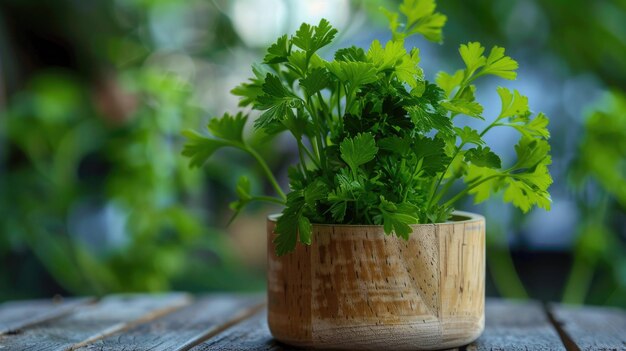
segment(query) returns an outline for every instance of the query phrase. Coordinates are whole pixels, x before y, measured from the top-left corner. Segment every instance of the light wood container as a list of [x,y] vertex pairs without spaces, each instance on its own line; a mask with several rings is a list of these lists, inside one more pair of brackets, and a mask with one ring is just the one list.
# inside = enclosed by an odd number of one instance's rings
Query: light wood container
[[268,243],[268,322],[272,335],[279,341],[299,347],[362,350],[432,350],[456,347],[470,343],[482,333],[484,326],[485,228],[485,217],[465,212],[455,212],[454,221],[438,224],[415,225],[408,241],[384,234],[382,226],[358,225],[313,225],[312,246],[298,245],[295,251],[281,257],[276,257],[272,241],[274,237],[275,217],[270,216],[267,223]]

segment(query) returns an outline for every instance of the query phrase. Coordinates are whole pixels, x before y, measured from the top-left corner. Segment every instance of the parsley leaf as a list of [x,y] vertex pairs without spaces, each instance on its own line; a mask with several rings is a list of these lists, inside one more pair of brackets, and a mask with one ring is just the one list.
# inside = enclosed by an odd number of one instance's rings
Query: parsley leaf
[[309,97],[313,95],[327,87],[331,83],[328,71],[322,68],[315,68],[308,73],[307,77],[300,80],[300,86],[302,86]]
[[223,141],[210,139],[192,131],[183,131],[183,134],[188,140],[183,149],[182,154],[190,159],[190,167],[200,167],[219,149],[223,147],[229,146],[229,144]]
[[463,144],[473,144],[479,146],[481,146],[485,144],[480,135],[478,131],[468,126],[465,126],[462,128],[455,127],[454,129],[455,133],[459,136]]
[[264,58],[264,63],[269,64],[274,64],[279,63],[286,62],[290,54],[291,48],[291,44],[286,34],[277,39],[277,42],[273,44],[268,48],[267,53]]
[[517,62],[511,58],[504,55],[506,49],[496,46],[491,49],[489,56],[487,58],[485,66],[481,73],[495,75],[505,79],[512,80],[516,79],[517,75],[516,71],[519,66]]
[[382,196],[380,196],[380,202],[379,209],[381,214],[377,216],[377,221],[382,222],[383,228],[386,234],[394,233],[399,237],[400,237],[408,241],[409,235],[412,231],[410,224],[416,224],[419,220],[417,216],[418,209],[414,206],[406,203],[396,204],[387,200]]
[[421,34],[427,39],[434,42],[441,42],[443,38],[442,33],[442,29],[447,20],[446,16],[440,13],[435,13],[436,5],[435,0],[404,0],[400,7],[400,12],[406,16],[406,36],[414,34]]
[[292,109],[302,105],[302,100],[296,95],[284,86],[281,81],[277,76],[268,73],[262,88],[264,95],[258,97],[255,108],[261,110],[266,110],[255,122],[255,128],[262,128],[267,126],[274,121],[294,116]]
[[214,118],[209,121],[208,126],[209,131],[216,137],[227,140],[236,142],[243,143],[243,131],[247,120],[247,116],[240,112],[233,116],[226,114],[221,118]]
[[415,155],[418,160],[423,160],[423,169],[426,174],[435,175],[436,173],[444,171],[450,160],[445,151],[445,144],[440,138],[431,138],[419,136],[415,140],[412,149]]
[[499,119],[521,115],[526,115],[529,111],[528,102],[528,98],[522,95],[516,90],[513,91],[513,93],[509,90],[502,87],[498,87],[497,91],[502,103],[502,108],[498,118]]
[[467,150],[465,154],[465,160],[477,166],[481,167],[485,167],[498,169],[501,168],[501,161],[498,155],[497,155],[488,147],[483,148],[482,146],[478,146],[478,147]]
[[466,74],[465,78],[467,79],[473,75],[477,70],[485,65],[487,61],[486,57],[483,54],[485,49],[480,43],[476,42],[470,42],[467,44],[460,44],[459,52],[466,66]]
[[317,26],[313,26],[303,23],[291,40],[294,45],[305,51],[308,57],[312,56],[316,51],[332,42],[338,31],[332,27],[326,19],[321,19]]
[[447,73],[442,71],[438,73],[435,80],[438,86],[445,91],[446,97],[450,97],[455,88],[456,88],[462,84],[464,77],[464,70],[457,70],[453,76]]
[[341,157],[349,166],[354,173],[358,167],[374,159],[378,151],[378,148],[373,137],[370,133],[363,133],[351,138],[346,138],[340,145]]

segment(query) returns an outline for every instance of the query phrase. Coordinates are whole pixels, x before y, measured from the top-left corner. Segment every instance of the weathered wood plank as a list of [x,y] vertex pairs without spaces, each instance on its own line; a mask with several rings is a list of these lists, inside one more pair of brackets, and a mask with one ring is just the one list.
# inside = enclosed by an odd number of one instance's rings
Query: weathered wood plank
[[21,301],[6,302],[0,305],[0,335],[12,332],[18,332],[19,330],[28,326],[40,323],[61,317],[70,313],[80,306],[94,301],[94,299],[88,298],[62,299],[62,298],[57,299]]
[[92,350],[112,351],[143,350],[148,349],[152,351],[167,350],[186,350],[244,318],[253,314],[265,305],[265,296],[255,295],[213,295],[198,298],[194,303],[159,319],[145,323],[97,341],[80,349],[81,351]]
[[190,303],[191,299],[189,295],[176,293],[164,295],[115,295],[104,298],[97,304],[85,306],[69,315],[24,329],[19,334],[8,334],[0,337],[0,346],[10,350],[67,350],[79,348],[109,335],[161,316]]
[[279,351],[296,350],[290,348],[275,341],[270,333],[267,323],[267,309],[264,309],[247,319],[227,329],[195,347],[190,350],[193,351],[221,350],[225,351],[229,350],[246,351]]
[[556,330],[550,322],[541,304],[537,302],[518,302],[503,300],[488,299],[486,306],[486,322],[485,329],[481,337],[473,343],[467,346],[467,350],[538,350],[566,350]]
[[576,307],[553,304],[549,306],[549,310],[560,329],[565,332],[564,336],[575,344],[581,350],[626,350],[626,312],[617,308],[595,307]]

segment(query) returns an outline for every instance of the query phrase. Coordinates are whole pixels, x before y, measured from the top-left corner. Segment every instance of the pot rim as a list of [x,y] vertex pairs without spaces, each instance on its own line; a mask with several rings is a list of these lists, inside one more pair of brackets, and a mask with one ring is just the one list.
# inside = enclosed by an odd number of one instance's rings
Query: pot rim
[[[413,228],[423,226],[448,225],[453,224],[461,224],[474,222],[485,221],[485,217],[479,214],[474,213],[465,211],[453,211],[452,216],[460,219],[437,223],[417,224],[411,224],[410,227]],[[332,227],[366,228],[382,228],[383,225],[355,224],[332,224],[316,223],[312,223],[313,226]],[[278,217],[281,215],[280,213],[267,215],[267,222],[276,222]]]

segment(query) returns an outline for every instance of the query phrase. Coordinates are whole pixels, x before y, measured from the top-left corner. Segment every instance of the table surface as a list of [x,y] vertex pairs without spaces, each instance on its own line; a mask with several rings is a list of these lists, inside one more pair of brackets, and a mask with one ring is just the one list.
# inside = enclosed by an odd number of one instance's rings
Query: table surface
[[[267,327],[265,295],[217,294],[194,296],[184,293],[169,293],[156,295],[112,295],[100,299],[82,298],[6,302],[0,305],[0,350],[204,350],[289,350],[290,348],[273,340]],[[585,306],[581,308],[554,304],[545,305],[535,301],[516,301],[488,299],[486,305],[486,327],[482,337],[459,350],[626,350],[626,312],[620,309]]]

